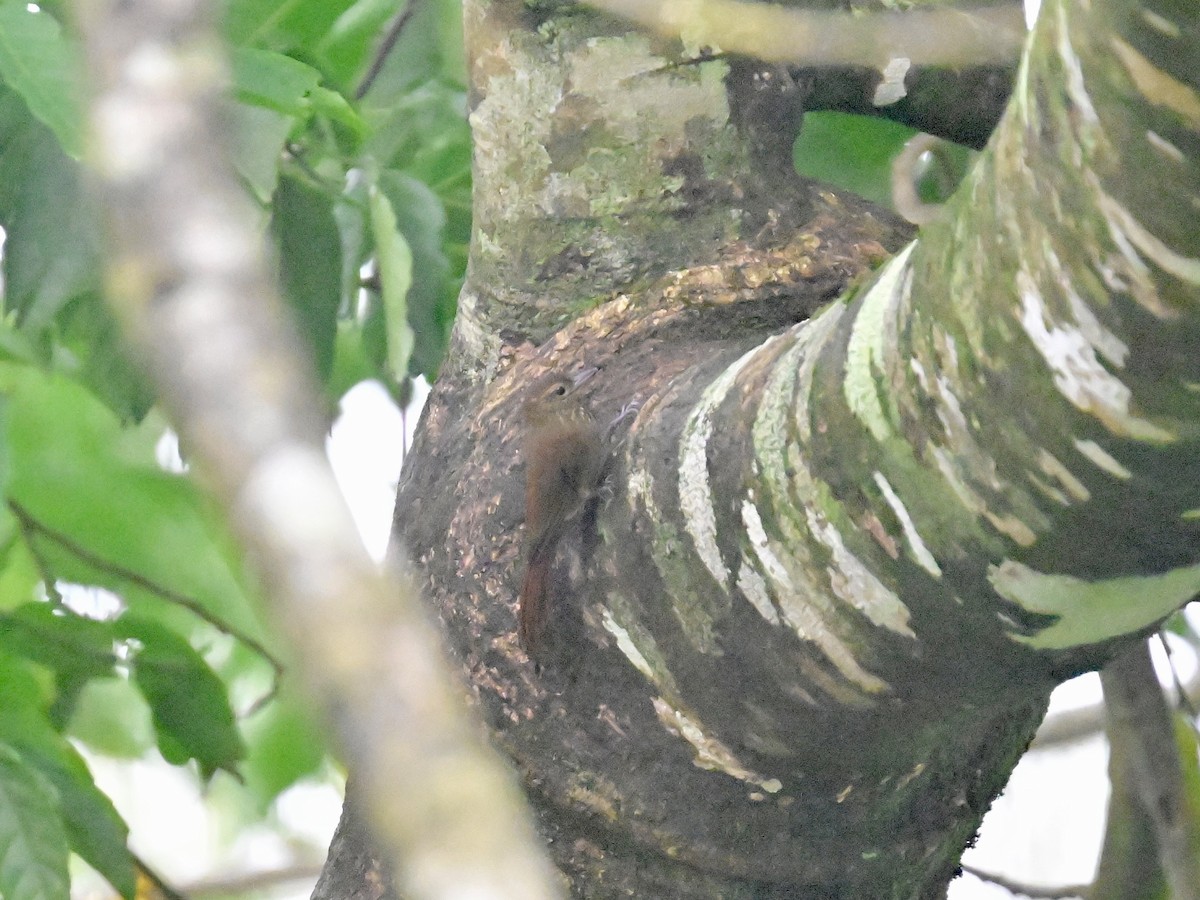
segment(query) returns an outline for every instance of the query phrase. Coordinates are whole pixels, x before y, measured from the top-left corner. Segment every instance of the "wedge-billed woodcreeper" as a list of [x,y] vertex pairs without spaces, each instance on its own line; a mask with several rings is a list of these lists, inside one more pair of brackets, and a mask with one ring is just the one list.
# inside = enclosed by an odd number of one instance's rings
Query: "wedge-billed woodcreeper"
[[550,375],[535,384],[523,408],[527,428],[524,449],[526,464],[526,519],[525,570],[518,605],[518,635],[521,645],[532,657],[541,645],[550,616],[549,593],[550,571],[559,543],[579,519],[586,505],[593,500],[604,474],[608,453],[606,436],[577,390],[596,370],[587,370],[575,376]]

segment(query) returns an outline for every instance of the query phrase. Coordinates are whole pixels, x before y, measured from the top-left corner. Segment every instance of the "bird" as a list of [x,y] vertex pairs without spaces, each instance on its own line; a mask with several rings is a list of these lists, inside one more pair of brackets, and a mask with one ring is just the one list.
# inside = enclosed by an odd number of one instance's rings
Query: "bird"
[[597,370],[586,369],[572,376],[552,373],[532,385],[522,410],[526,426],[524,449],[526,467],[525,516],[525,569],[518,601],[518,641],[532,658],[542,646],[550,616],[549,582],[551,567],[561,541],[573,528],[590,501],[594,499],[604,476],[608,456],[607,437],[578,390]]

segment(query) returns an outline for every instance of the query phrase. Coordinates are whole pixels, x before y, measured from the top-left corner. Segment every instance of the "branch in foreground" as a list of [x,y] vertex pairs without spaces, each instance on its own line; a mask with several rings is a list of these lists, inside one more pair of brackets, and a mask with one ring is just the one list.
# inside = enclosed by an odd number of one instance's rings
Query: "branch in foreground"
[[957,67],[1012,63],[1018,59],[1026,30],[1021,5],[1013,3],[975,9],[913,9],[900,12],[876,12],[852,16],[842,11],[799,9],[778,4],[737,0],[693,0],[677,3],[647,3],[642,0],[586,0],[590,6],[666,36],[681,38],[690,45],[705,46],[770,62],[804,66],[865,66],[890,71],[893,64]]
[[226,70],[206,4],[193,0],[164,4],[143,0],[97,0],[84,6],[84,41],[96,94],[92,110],[98,184],[113,236],[107,287],[114,310],[145,360],[177,425],[266,584],[275,619],[291,641],[308,687],[335,732],[346,762],[362,787],[377,837],[393,860],[403,893],[413,898],[475,897],[532,900],[553,897],[552,870],[536,848],[532,826],[513,777],[483,745],[481,724],[471,716],[438,646],[437,633],[409,580],[377,570],[364,549],[323,452],[323,412],[268,272],[253,209],[235,182],[218,137],[223,132],[217,101]]

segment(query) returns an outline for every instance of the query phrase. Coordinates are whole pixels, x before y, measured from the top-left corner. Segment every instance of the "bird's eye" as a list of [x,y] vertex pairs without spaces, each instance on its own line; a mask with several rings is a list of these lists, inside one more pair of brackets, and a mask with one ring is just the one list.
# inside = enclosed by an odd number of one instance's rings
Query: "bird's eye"
[[554,394],[558,396],[564,396],[567,392],[567,387],[562,384],[558,384],[554,390]]

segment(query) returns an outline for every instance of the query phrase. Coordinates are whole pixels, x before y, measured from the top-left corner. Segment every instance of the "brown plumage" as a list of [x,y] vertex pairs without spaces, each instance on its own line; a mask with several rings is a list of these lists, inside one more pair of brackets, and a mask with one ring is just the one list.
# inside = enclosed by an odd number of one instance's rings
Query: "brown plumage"
[[527,431],[524,449],[526,465],[526,567],[519,598],[518,635],[521,645],[532,656],[541,644],[549,618],[549,575],[559,543],[577,521],[588,500],[594,496],[602,478],[607,455],[604,433],[578,394],[578,386],[591,372],[572,378],[551,375],[534,386],[524,407]]

